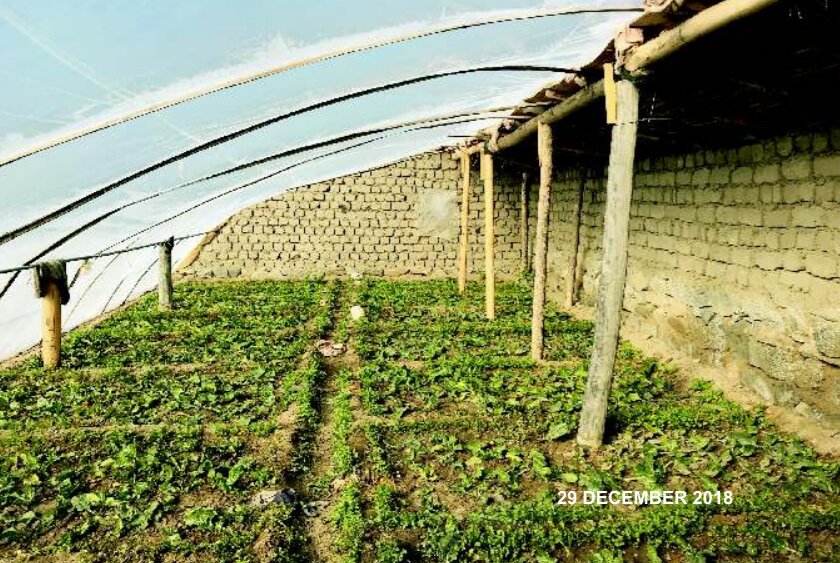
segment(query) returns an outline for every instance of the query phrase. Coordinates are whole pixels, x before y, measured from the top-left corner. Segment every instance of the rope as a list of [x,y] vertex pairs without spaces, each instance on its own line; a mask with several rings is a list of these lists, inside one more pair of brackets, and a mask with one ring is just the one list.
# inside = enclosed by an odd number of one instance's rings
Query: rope
[[[101,251],[92,255],[66,259],[65,262],[91,259],[110,256],[147,248],[159,245],[161,241],[154,243],[112,251],[110,249],[187,213],[195,209],[231,193],[249,187],[295,167],[323,158],[362,146],[386,138],[383,136],[368,140],[340,149],[304,160],[250,181],[207,199],[191,207],[130,235],[110,245]],[[0,270],[0,275],[7,273],[14,273],[0,292],[0,300],[4,297],[21,272],[30,269],[35,261],[43,256],[57,245],[53,244],[49,249],[41,252],[35,257],[29,260],[22,266]],[[176,242],[189,238],[205,235],[216,231],[211,230],[204,233],[175,238]],[[89,223],[97,224],[101,218],[97,218]],[[114,214],[110,212],[104,215],[109,216]]]
[[[383,135],[303,160],[248,181],[198,203],[150,226],[137,231],[110,246],[116,246],[134,237],[153,229],[222,197],[247,188],[269,179],[289,170],[317,160],[338,154],[388,138],[389,134]],[[457,121],[423,126],[415,128],[417,130],[450,125],[458,123],[475,121],[475,119]]]
[[[110,256],[157,246],[159,242],[114,251],[110,249],[217,199],[264,181],[296,167],[384,139],[391,135],[381,136],[309,158],[272,172],[218,194],[184,210],[136,232],[116,242],[95,254],[65,259],[65,262],[83,261]],[[0,300],[6,294],[21,272],[30,269],[36,261],[66,242],[121,210],[165,194],[209,179],[236,171],[231,169],[179,185],[128,203],[95,218],[66,235],[20,266],[0,270],[0,274],[14,273],[0,292]],[[347,137],[369,135],[381,131],[395,130],[408,124],[434,122],[464,115],[479,115],[483,112],[469,112],[462,114],[458,114],[408,122],[401,124],[343,136],[326,141],[321,141],[307,146],[309,150],[346,141]],[[473,118],[419,126],[405,131],[422,130],[485,119],[488,117],[473,117]],[[182,240],[215,232],[211,231],[175,238],[176,242]],[[286,152],[292,154],[302,153],[301,146]],[[501,111],[511,108],[492,108],[485,113]],[[281,156],[271,155],[277,159]]]
[[[256,159],[185,183],[176,187],[184,187],[230,174],[275,160],[331,145],[375,134],[387,132],[411,126],[453,119],[478,116],[471,120],[442,123],[440,126],[492,118],[483,114],[497,113],[514,109],[510,106],[477,111],[457,113],[430,118],[409,121],[367,130],[350,133],[304,145]],[[513,116],[492,116],[501,119]]]

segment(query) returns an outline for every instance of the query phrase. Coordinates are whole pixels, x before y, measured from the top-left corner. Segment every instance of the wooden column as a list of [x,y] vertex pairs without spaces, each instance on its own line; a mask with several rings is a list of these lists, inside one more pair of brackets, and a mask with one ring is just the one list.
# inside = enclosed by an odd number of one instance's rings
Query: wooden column
[[632,82],[625,80],[617,83],[617,122],[613,129],[607,181],[607,198],[604,221],[603,252],[596,308],[596,318],[594,341],[577,438],[577,442],[584,446],[596,448],[602,444],[609,395],[613,374],[618,339],[626,273],[629,220],[636,140],[639,96],[637,88]]
[[42,302],[42,358],[43,366],[47,369],[54,369],[60,366],[60,359],[62,316],[62,304],[61,291],[58,281],[50,279],[44,279]]
[[62,305],[66,304],[70,298],[68,282],[66,272],[66,263],[62,261],[49,261],[35,264],[31,270],[34,290],[36,297],[40,298],[42,303],[42,362],[45,369],[53,369],[59,367],[61,360],[60,354],[62,333]]
[[172,296],[173,292],[172,271],[172,250],[174,246],[174,239],[171,238],[159,244],[159,281],[158,286],[159,308],[162,310],[171,310],[173,307]]
[[495,280],[494,247],[495,238],[494,225],[494,175],[492,154],[485,152],[481,152],[484,187],[485,242],[485,289],[486,315],[489,320],[495,320]]
[[585,186],[586,172],[582,172],[578,190],[572,212],[572,241],[569,260],[568,271],[569,281],[564,301],[564,305],[568,308],[573,306],[576,298],[577,282],[577,273],[578,265],[577,261],[580,243],[580,230],[583,199],[583,195]]
[[538,154],[540,170],[539,196],[537,206],[537,218],[535,238],[534,265],[534,280],[532,326],[531,355],[533,360],[540,361],[543,355],[544,339],[544,311],[546,295],[547,262],[548,240],[548,225],[550,201],[550,190],[553,170],[552,151],[552,135],[551,126],[544,123],[539,123],[537,131],[538,141]]
[[459,266],[458,287],[461,294],[465,293],[466,288],[468,264],[469,213],[470,183],[470,155],[465,151],[461,153],[462,197],[460,221],[461,222],[459,261]]
[[522,181],[520,195],[520,242],[522,249],[522,255],[523,271],[529,272],[531,268],[529,242],[528,224],[529,212],[529,174],[526,172],[522,174]]

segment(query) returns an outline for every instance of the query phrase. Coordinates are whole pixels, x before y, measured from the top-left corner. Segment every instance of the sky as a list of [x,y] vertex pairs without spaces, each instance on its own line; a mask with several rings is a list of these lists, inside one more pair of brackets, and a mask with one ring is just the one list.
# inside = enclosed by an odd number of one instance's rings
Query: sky
[[[570,7],[639,7],[639,0],[482,0],[324,1],[320,2],[189,0],[0,0],[0,159],[41,142],[220,81],[332,51],[454,23]],[[576,15],[500,24],[444,34],[332,59],[218,92],[81,138],[0,167],[0,233],[8,231],[144,166],[244,125],[341,94],[408,77],[484,65],[519,64],[573,67],[589,62],[635,14]],[[284,149],[375,126],[457,112],[512,105],[562,75],[548,72],[479,73],[431,81],[365,97],[290,119],[214,148],[135,180],[44,226],[0,246],[0,268],[19,265],[62,236],[100,214],[158,192],[165,194],[119,212],[50,253],[48,258],[65,258],[99,251],[128,237],[118,248],[211,229],[240,208],[299,185],[363,169],[447,144],[496,121],[487,121],[391,135],[386,139],[306,164],[187,212],[188,207],[268,172],[315,155],[317,151],[171,192],[166,191],[186,181]],[[153,252],[134,252],[114,261],[95,259],[80,277],[64,320],[66,329],[154,285]],[[37,304],[28,274],[19,277],[0,301],[0,358],[38,341]],[[187,253],[194,241],[177,245],[176,258]],[[164,223],[133,238],[133,234],[160,222]],[[0,274],[0,289],[10,279]]]

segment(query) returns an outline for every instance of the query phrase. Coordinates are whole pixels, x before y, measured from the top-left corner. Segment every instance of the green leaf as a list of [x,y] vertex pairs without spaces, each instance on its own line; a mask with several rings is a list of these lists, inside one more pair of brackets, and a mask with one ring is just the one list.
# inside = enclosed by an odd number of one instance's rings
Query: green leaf
[[539,450],[533,450],[528,454],[531,461],[531,468],[534,473],[542,477],[547,477],[552,472],[545,457]]
[[471,467],[482,466],[484,461],[480,458],[476,456],[471,456],[471,457],[467,459],[466,464],[467,466]]
[[229,470],[226,480],[227,487],[233,487],[246,472],[250,469],[251,465],[250,459],[243,458]]
[[216,514],[215,508],[207,507],[195,507],[186,511],[184,517],[184,524],[190,527],[194,527],[202,529],[209,529]]
[[550,426],[547,434],[546,435],[546,440],[553,441],[565,437],[571,433],[571,428],[569,424],[565,422],[558,422]]
[[562,473],[561,476],[562,480],[567,482],[570,483],[577,483],[579,479],[579,478],[578,474],[570,472],[565,472],[567,473]]
[[662,563],[662,559],[658,555],[656,546],[652,544],[647,544],[645,549],[648,560],[652,563]]
[[76,510],[80,512],[89,512],[94,508],[100,505],[103,499],[102,495],[90,492],[91,493],[86,493],[76,496],[71,499],[71,506]]

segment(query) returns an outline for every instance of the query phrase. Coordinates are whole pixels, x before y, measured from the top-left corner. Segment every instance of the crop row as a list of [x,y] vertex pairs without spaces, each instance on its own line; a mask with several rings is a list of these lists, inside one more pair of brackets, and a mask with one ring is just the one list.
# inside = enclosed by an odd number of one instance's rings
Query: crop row
[[[748,412],[727,400],[707,382],[686,385],[674,371],[623,343],[620,348],[608,417],[607,444],[596,453],[581,452],[573,442],[585,381],[592,326],[551,310],[546,327],[551,357],[539,365],[528,360],[530,296],[521,284],[500,285],[498,321],[484,321],[482,294],[474,285],[463,298],[453,282],[366,282],[359,284],[355,297],[367,314],[350,329],[350,342],[363,361],[353,375],[359,411],[351,439],[353,471],[335,518],[339,536],[356,539],[336,542],[337,553],[349,561],[553,561],[567,559],[619,561],[629,550],[652,561],[678,556],[688,560],[746,558],[772,560],[793,555],[811,560],[826,560],[840,552],[836,537],[825,539],[830,530],[840,529],[840,465],[822,460],[800,441],[777,431],[760,411]],[[732,492],[732,504],[623,506],[558,505],[558,493],[603,490],[671,490]]]
[[203,560],[301,560],[306,537],[293,506],[281,504],[258,508],[250,502],[257,491],[284,488],[295,474],[305,471],[311,451],[318,387],[324,375],[321,360],[313,353],[314,343],[331,325],[337,286],[320,281],[177,285],[175,311],[159,312],[151,295],[93,327],[72,332],[64,344],[65,367],[46,373],[31,359],[0,374],[0,558],[14,554],[50,556],[61,550],[93,560],[144,561],[169,557]]

